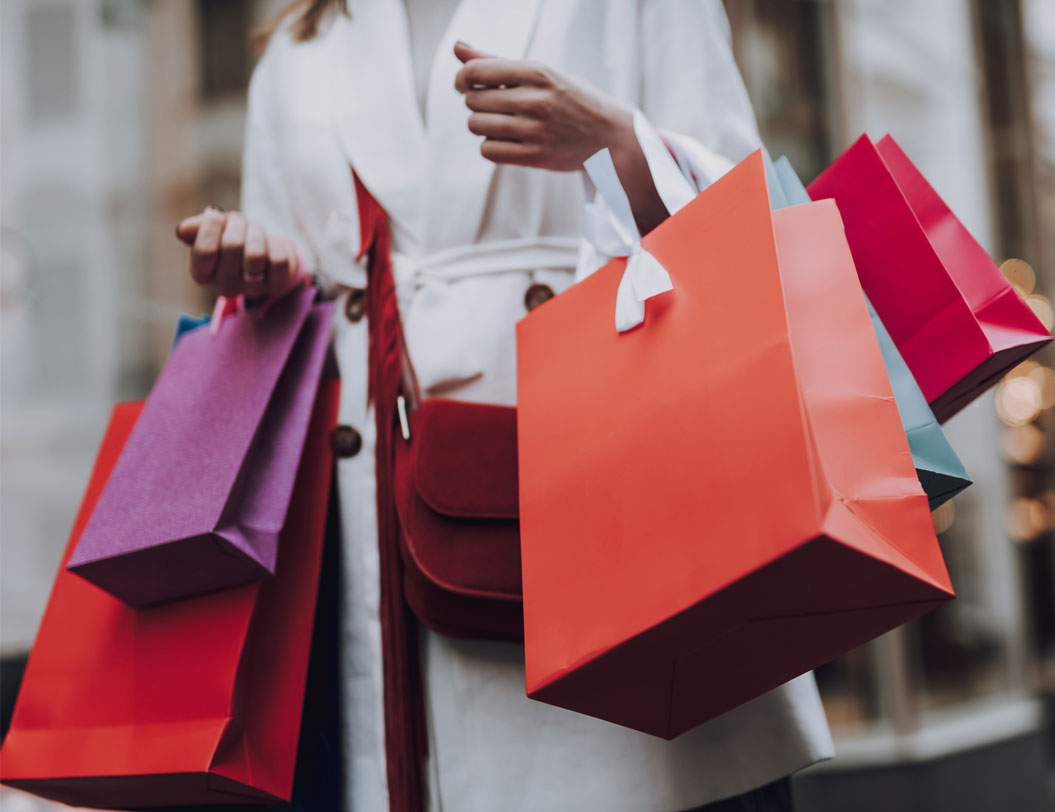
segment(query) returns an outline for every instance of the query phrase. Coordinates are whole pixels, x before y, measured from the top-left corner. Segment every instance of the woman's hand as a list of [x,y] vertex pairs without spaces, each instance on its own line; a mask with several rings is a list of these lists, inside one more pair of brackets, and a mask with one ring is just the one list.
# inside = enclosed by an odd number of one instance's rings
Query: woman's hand
[[579,170],[586,159],[604,147],[616,151],[636,142],[633,127],[633,110],[584,82],[562,74],[536,61],[500,59],[480,52],[463,43],[456,43],[455,55],[465,64],[456,76],[455,88],[464,95],[466,104],[472,112],[467,122],[470,131],[485,138],[480,150],[484,157],[497,163],[508,163],[560,171]]
[[511,60],[489,56],[459,41],[453,51],[464,64],[455,79],[455,88],[463,94],[469,110],[468,129],[484,138],[480,151],[484,158],[499,164],[513,164],[559,171],[580,171],[585,160],[603,148],[609,148],[619,178],[627,193],[641,234],[646,233],[668,216],[635,135],[633,109],[588,84],[532,60]]
[[228,297],[244,294],[247,299],[257,299],[280,295],[294,285],[299,273],[297,252],[292,242],[280,235],[267,233],[260,227],[247,221],[240,212],[229,212],[210,206],[200,214],[186,218],[177,226],[176,233],[179,239],[192,247],[189,267],[191,277],[200,285],[215,285],[221,295]]

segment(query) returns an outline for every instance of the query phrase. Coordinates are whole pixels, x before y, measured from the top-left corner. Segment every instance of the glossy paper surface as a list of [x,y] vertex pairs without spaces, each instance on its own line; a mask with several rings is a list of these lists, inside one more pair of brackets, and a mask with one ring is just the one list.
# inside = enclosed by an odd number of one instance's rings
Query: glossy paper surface
[[875,337],[834,204],[806,205],[771,214],[761,153],[755,153],[654,231],[642,243],[670,270],[676,289],[649,302],[644,325],[625,335],[611,330],[610,309],[623,265],[616,261],[531,313],[518,326],[518,414],[527,691],[536,698],[669,739],[950,598],[950,587]]
[[[132,608],[61,567],[21,685],[10,731],[0,752],[3,782],[70,804],[109,807],[285,799],[291,789],[323,541],[332,460],[327,434],[336,421],[337,383],[324,380],[314,408],[274,579],[147,609]],[[69,556],[139,415],[141,403],[116,406],[67,548]]]
[[874,144],[863,135],[807,188],[812,199],[834,198],[838,204],[863,287],[938,418],[942,423],[993,385],[1008,370],[1052,339],[1050,334],[1016,293],[981,246],[976,242],[889,135]]

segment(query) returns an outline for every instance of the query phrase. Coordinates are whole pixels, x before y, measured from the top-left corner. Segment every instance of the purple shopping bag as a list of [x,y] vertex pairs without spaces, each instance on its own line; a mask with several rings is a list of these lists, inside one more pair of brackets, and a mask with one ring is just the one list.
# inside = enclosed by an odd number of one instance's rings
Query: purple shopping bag
[[216,337],[203,329],[186,334],[174,349],[160,375],[73,554],[67,568],[132,606],[143,606],[241,584],[273,574],[278,540],[288,507],[329,340],[333,304],[314,304],[315,289],[298,289],[273,304],[264,319],[243,313],[226,319]]

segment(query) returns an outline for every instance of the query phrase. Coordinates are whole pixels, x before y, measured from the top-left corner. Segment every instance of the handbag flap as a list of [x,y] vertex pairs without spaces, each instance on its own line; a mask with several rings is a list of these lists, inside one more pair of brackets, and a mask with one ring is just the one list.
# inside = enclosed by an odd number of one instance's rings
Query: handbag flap
[[415,487],[423,501],[432,509],[447,516],[467,518],[516,520],[518,516],[518,490],[516,408],[439,399],[427,399],[410,415],[411,441],[415,456]]

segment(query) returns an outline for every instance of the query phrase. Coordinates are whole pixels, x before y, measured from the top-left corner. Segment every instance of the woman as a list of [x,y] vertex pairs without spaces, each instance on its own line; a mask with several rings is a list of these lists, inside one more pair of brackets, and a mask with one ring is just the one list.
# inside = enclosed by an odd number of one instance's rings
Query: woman
[[[509,404],[515,401],[514,324],[532,307],[571,284],[580,240],[583,159],[608,146],[642,231],[666,216],[633,133],[634,106],[660,130],[680,163],[699,185],[706,185],[759,144],[753,116],[729,48],[727,24],[719,0],[668,2],[641,0],[355,0],[313,0],[291,13],[273,35],[251,83],[243,184],[243,214],[209,209],[180,225],[185,239],[195,234],[190,273],[224,293],[261,297],[285,288],[298,266],[315,273],[340,296],[335,339],[342,380],[339,480],[346,586],[342,659],[346,724],[347,799],[351,809],[371,812],[404,803],[400,779],[386,772],[373,422],[367,392],[366,266],[360,259],[356,178],[384,210],[391,230],[395,283],[410,355],[424,394]],[[461,812],[586,810],[676,812],[731,798],[727,809],[790,809],[787,782],[777,780],[832,753],[831,742],[812,678],[809,674],[669,742],[526,699],[522,651],[514,645],[451,640],[424,630],[421,637],[429,750],[427,777],[429,809]]]

